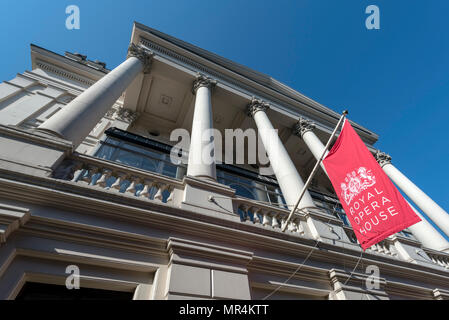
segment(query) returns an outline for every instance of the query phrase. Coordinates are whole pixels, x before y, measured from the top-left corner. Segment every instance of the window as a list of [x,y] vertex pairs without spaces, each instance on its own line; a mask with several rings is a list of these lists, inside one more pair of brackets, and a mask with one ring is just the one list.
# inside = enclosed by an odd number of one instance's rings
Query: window
[[318,207],[322,209],[330,215],[334,216],[338,218],[342,221],[345,226],[351,226],[349,221],[344,210],[341,205],[337,200],[330,197],[326,195],[314,190],[310,190],[310,193],[315,203]]
[[414,239],[413,234],[412,236],[411,232],[406,229],[405,229],[401,231],[400,230],[399,234],[407,238]]
[[[247,178],[237,174],[237,170],[233,171],[228,164],[226,167],[217,168],[217,181],[236,190],[236,195],[254,200],[266,202],[268,204],[274,205],[283,208],[287,208],[286,203],[278,186],[273,181],[270,184],[266,176],[264,181],[255,173],[248,171],[246,173],[249,177]],[[244,169],[238,168],[242,170]]]
[[87,288],[82,288],[69,290],[65,286],[61,285],[46,284],[42,283],[26,282],[16,298],[16,300],[133,300],[133,292],[126,292]]
[[[116,162],[125,165],[179,179],[183,178],[187,171],[186,165],[173,163],[170,158],[171,146],[114,128],[106,130],[107,137],[106,140],[101,142],[100,146],[94,155],[99,158]],[[217,166],[217,181],[236,190],[236,194],[243,197],[255,200],[266,202],[270,204],[286,208],[285,201],[275,179],[268,177],[261,176],[256,173],[234,166],[223,164]],[[129,183],[124,183],[121,187],[122,192],[128,187]],[[112,185],[114,178],[106,182],[108,186]],[[137,185],[136,190],[142,189],[143,185]],[[92,178],[97,180],[100,176]]]
[[[95,154],[96,157],[107,160],[174,178],[182,179],[187,171],[187,166],[182,164],[175,164],[171,161],[170,156],[172,146],[165,144],[115,128],[110,128],[105,132],[107,136],[106,140],[101,142],[100,146]],[[217,164],[217,181],[236,190],[236,195],[247,198],[263,202],[286,209],[288,209],[284,198],[275,178],[260,175],[254,172],[235,166],[227,164]],[[316,204],[323,209],[329,214],[337,217],[343,221],[346,226],[350,225],[345,213],[337,200],[333,197],[314,190],[309,190]],[[125,191],[130,182],[125,182],[121,187],[121,192]],[[111,186],[115,178],[110,178],[106,185]],[[136,185],[137,194],[143,187],[143,185]],[[187,157],[186,151],[179,151],[183,152],[183,156]],[[92,179],[98,179],[99,176]]]
[[94,155],[99,158],[112,161],[133,167],[175,178],[182,178],[186,171],[185,166],[173,164],[170,159],[170,155],[152,150],[124,141],[122,141],[112,137],[108,137],[105,141],[102,142],[100,147]]

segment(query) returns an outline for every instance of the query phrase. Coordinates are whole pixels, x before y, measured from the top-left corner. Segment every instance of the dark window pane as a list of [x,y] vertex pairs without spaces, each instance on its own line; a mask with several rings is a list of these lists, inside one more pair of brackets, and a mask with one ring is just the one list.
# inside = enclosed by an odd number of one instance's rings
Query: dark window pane
[[147,158],[143,158],[142,161],[142,169],[145,170],[155,172],[157,171],[158,163],[159,162],[153,159]]
[[107,145],[103,144],[97,152],[96,157],[107,160],[111,160],[114,152],[116,149],[117,148]]
[[119,163],[139,168],[142,160],[142,157],[138,155],[132,153],[128,151],[123,150],[119,150],[119,151],[113,160]]
[[73,289],[69,290],[65,286],[59,285],[26,282],[16,298],[16,300],[132,300],[133,296],[133,292],[125,292],[87,288]]

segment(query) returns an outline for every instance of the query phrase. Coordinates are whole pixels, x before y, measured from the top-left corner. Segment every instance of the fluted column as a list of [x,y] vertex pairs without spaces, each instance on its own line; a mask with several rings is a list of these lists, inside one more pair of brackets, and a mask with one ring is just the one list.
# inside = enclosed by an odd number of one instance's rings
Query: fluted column
[[39,130],[45,131],[71,141],[75,147],[80,144],[126,89],[140,72],[148,72],[151,64],[152,54],[141,47],[131,44],[128,51],[128,58],[121,64],[103,77],[73,100],[61,110],[38,127]]
[[376,158],[380,165],[388,176],[429,218],[447,235],[449,236],[449,214],[444,210],[404,175],[394,166],[391,163],[391,157],[383,152],[377,151]]
[[[254,98],[249,105],[247,110],[249,115],[254,118],[260,136],[265,149],[268,155],[271,165],[284,197],[287,203],[291,208],[297,201],[304,184],[291,159],[268,118],[266,111],[269,107],[268,104]],[[305,208],[316,207],[309,192],[306,191],[298,207],[300,209]]]
[[[436,250],[449,252],[449,243],[426,219],[409,203],[410,206],[421,219],[421,221],[408,228],[413,235],[426,247]],[[295,134],[304,140],[304,141],[317,160],[319,159],[325,147],[313,131],[315,126],[311,121],[300,118],[295,127]]]
[[211,179],[216,180],[216,166],[214,158],[210,155],[214,155],[214,147],[212,131],[213,128],[211,94],[212,88],[216,85],[216,81],[199,74],[193,84],[193,92],[195,95],[195,103],[192,127],[187,174],[191,176]]

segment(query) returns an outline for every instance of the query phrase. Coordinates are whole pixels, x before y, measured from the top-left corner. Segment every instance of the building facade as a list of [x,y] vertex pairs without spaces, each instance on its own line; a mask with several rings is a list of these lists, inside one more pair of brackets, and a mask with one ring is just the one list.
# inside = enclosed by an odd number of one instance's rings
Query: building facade
[[[110,71],[103,62],[89,60],[81,54],[66,52],[63,56],[31,44],[32,69],[0,84],[0,299],[27,299],[68,294],[67,281],[79,271],[80,289],[87,296],[138,299],[449,299],[449,243],[426,219],[362,252],[324,170],[320,171],[305,194],[294,217],[285,232],[281,231],[289,212],[339,118],[339,114],[267,76],[135,22],[126,58],[120,65]],[[373,147],[379,136],[360,125],[351,123],[390,178],[410,199],[418,215],[425,213],[445,234],[449,236],[449,215],[393,165],[389,156]],[[209,144],[215,159],[229,157],[223,153],[227,129],[258,132],[258,147],[269,162],[249,161],[253,153],[246,152],[243,163],[209,162],[197,157]],[[190,148],[175,148],[179,137],[172,134],[180,129],[190,133]],[[200,133],[210,129],[216,130],[213,140],[204,139]],[[173,161],[173,151],[187,161]],[[232,157],[238,152],[231,145]],[[276,135],[269,135],[272,129],[278,130]],[[271,174],[262,173],[269,166]]]

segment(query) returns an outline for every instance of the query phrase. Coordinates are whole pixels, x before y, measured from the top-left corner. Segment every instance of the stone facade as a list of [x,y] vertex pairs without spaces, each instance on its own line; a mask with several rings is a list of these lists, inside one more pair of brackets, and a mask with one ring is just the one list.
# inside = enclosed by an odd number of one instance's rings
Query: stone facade
[[[339,205],[323,169],[300,206],[300,210],[288,225],[286,232],[280,231],[289,212],[287,208],[241,196],[233,187],[219,182],[214,162],[188,167],[187,175],[173,177],[95,156],[112,128],[125,140],[143,144],[152,141],[169,144],[170,131],[177,128],[236,128],[279,129],[278,141],[282,145],[279,163],[273,166],[274,177],[288,204],[293,202],[316,159],[324,150],[323,143],[338,120],[338,114],[278,82],[251,70],[144,26],[135,23],[128,58],[113,70],[95,67],[70,52],[63,56],[32,45],[32,69],[0,84],[0,299],[15,299],[26,282],[66,285],[67,266],[76,265],[80,271],[80,283],[82,287],[132,292],[135,299],[445,299],[449,296],[449,242],[425,221],[406,232],[392,236],[362,253],[350,227],[341,219],[318,204]],[[413,191],[411,195],[419,194],[416,205],[423,211],[433,210],[430,216],[437,224],[443,221],[444,210],[438,211],[423,192]],[[353,125],[373,153],[377,135],[359,125]],[[399,176],[389,161],[384,166],[393,179]],[[261,137],[269,157],[280,156]],[[370,273],[368,266],[377,268],[380,273]],[[406,180],[404,188],[412,189]]]

